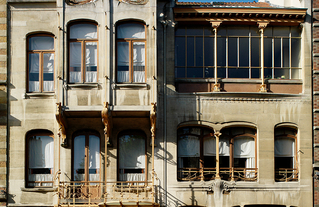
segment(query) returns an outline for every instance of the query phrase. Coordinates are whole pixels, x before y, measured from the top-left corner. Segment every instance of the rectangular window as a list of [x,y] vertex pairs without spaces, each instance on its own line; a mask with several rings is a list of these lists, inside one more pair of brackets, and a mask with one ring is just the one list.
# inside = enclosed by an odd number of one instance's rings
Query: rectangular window
[[33,35],[28,38],[28,83],[27,92],[54,92],[54,37],[49,35]]

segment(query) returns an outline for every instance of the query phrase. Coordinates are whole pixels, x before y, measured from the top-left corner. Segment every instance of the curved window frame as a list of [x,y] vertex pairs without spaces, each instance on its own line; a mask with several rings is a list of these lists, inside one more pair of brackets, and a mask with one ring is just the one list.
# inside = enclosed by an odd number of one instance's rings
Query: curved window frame
[[[51,131],[47,130],[32,130],[26,133],[26,144],[25,169],[25,176],[26,182],[25,187],[28,188],[40,188],[38,187],[52,188],[54,183],[53,177],[54,173],[54,135]],[[43,137],[52,137],[53,153],[49,159],[52,159],[52,167],[50,171],[50,173],[35,173],[38,174],[44,174],[51,175],[52,177],[52,181],[40,182],[42,181],[30,181],[29,178],[29,172],[33,170],[30,167],[30,159],[31,159],[29,154],[31,149],[30,148],[30,138],[35,137]],[[40,185],[38,186],[32,186],[29,184],[34,184],[39,183]],[[39,170],[47,172],[47,169],[45,168],[41,169]],[[34,147],[31,151],[35,151]],[[46,184],[47,182],[47,186]]]
[[[96,22],[87,20],[82,21],[78,20],[73,22],[68,25],[68,83],[73,84],[93,83],[97,83],[98,81],[99,63],[98,65],[99,59],[99,38],[98,33],[99,35],[98,25]],[[87,72],[85,60],[86,60],[86,44],[89,43],[96,43],[96,71],[96,76],[95,81],[86,80],[86,74]],[[71,44],[73,43],[80,43],[81,45],[81,60],[80,64],[81,78],[75,78],[80,80],[78,81],[72,81],[71,78],[71,72],[76,72],[78,71],[73,71],[73,70],[71,66]],[[74,38],[74,39],[70,37],[72,28],[71,27],[77,25],[94,25],[96,28],[96,38],[87,39],[85,38]]]
[[[26,86],[27,90],[25,90],[29,93],[44,92],[54,92],[55,88],[55,81],[54,77],[55,71],[55,60],[54,62],[55,56],[55,37],[53,34],[49,33],[34,33],[36,34],[31,34],[27,36],[27,47],[26,45],[27,51],[27,77]],[[46,91],[44,85],[44,69],[43,65],[44,61],[44,54],[48,54],[49,53],[53,54],[53,63],[52,80],[49,81],[50,82],[52,81],[52,90],[50,90]],[[32,54],[38,54],[39,58],[38,67],[39,72],[38,70],[39,75],[38,79],[39,85],[39,89],[37,90],[30,90],[31,85],[30,82],[31,74],[30,76],[31,65],[30,67],[31,62],[31,58],[30,55]],[[31,38],[35,38],[36,37],[51,37],[53,40],[53,49],[40,49],[38,50],[30,49],[31,43]],[[36,84],[34,84],[33,88],[36,88]]]
[[[123,21],[125,22],[120,22],[116,27],[116,78],[116,82],[119,83],[146,83],[147,71],[147,27],[145,23],[137,21]],[[145,73],[143,78],[142,76],[142,81],[137,80],[134,80],[134,59],[133,51],[134,43],[138,43],[136,42],[144,43],[144,73]],[[128,59],[129,63],[128,62],[129,68],[129,81],[120,81],[119,70],[119,63],[118,65],[119,59],[119,43],[128,43],[128,49],[129,49],[128,53],[129,55]],[[130,24],[139,24],[144,26],[144,30],[145,38],[118,38],[119,33],[118,31],[120,26],[124,26],[125,24],[129,25]]]
[[[278,182],[285,182],[298,181],[299,177],[299,173],[297,151],[298,147],[297,145],[297,141],[298,129],[297,129],[293,127],[287,127],[281,126],[283,127],[279,127],[275,128],[274,146],[274,150],[275,172],[275,181]],[[294,148],[291,156],[276,156],[276,140],[293,140],[293,148]],[[279,162],[290,163],[290,167],[288,167],[278,168],[276,162]],[[283,134],[277,134],[276,130],[283,130]],[[291,133],[286,133],[287,131],[291,131]],[[280,159],[284,159],[282,160],[280,162]]]
[[[74,133],[73,135],[72,142],[73,140],[72,147],[72,172],[72,178],[71,176],[72,181],[75,181],[79,183],[84,182],[89,182],[93,183],[101,181],[102,174],[101,173],[102,160],[101,157],[101,138],[99,133],[94,130],[82,130]],[[89,178],[89,153],[89,142],[90,134],[99,138],[99,172],[95,174],[97,174],[99,175],[99,179],[98,180],[90,181]],[[85,136],[85,160],[86,166],[84,163],[84,180],[75,180],[74,168],[75,162],[75,156],[74,154],[75,150],[74,146],[75,142],[74,140],[80,136]]]
[[[148,169],[147,146],[147,137],[145,133],[141,130],[124,130],[119,133],[117,137],[118,137],[117,141],[118,143],[117,158],[118,156],[117,163],[118,168],[117,175],[117,180],[123,182],[146,181],[145,182],[148,180]],[[122,178],[120,174],[125,174],[125,169],[121,169],[120,166],[121,166],[120,159],[120,153],[121,155],[120,148],[120,139],[122,136],[126,136],[128,135],[137,135],[143,138],[144,138],[145,145],[144,146],[145,150],[144,154],[145,158],[144,169],[140,168],[135,171],[137,172],[132,172],[134,175],[134,173],[138,174],[143,173],[144,175],[144,180],[134,180],[130,181]],[[138,172],[139,171],[141,172]],[[143,178],[143,175],[142,176]]]

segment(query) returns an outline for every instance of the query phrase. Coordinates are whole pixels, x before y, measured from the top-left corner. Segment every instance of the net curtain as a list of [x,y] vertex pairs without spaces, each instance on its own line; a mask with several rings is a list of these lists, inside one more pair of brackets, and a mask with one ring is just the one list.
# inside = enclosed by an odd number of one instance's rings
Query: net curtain
[[[204,156],[215,156],[216,154],[216,141],[215,137],[209,137],[204,139]],[[229,140],[227,139],[220,139],[219,142],[219,155],[222,156],[229,156]]]
[[[279,138],[275,139],[275,157],[295,157],[296,146],[295,145],[295,139],[291,138],[286,138],[287,137],[283,138]],[[293,168],[295,165],[295,159],[293,159]]]
[[254,138],[248,137],[240,137],[234,139],[234,158],[246,158],[246,164],[245,168],[255,168],[255,142]]
[[[119,165],[120,169],[145,169],[145,138],[141,136],[137,135],[124,135],[119,138]],[[145,173],[126,173],[120,172],[119,177],[121,181],[144,181],[145,179]]]
[[[43,72],[44,76],[43,81],[43,91],[53,91],[54,89],[53,73],[54,71],[54,53],[49,53],[45,52],[47,53],[43,53]],[[29,91],[32,92],[40,91],[39,84],[39,69],[41,68],[39,64],[40,60],[40,53],[30,53],[29,56],[29,71],[30,75],[29,82]],[[53,37],[45,36],[37,36],[29,38],[29,50],[54,50],[54,41]],[[46,74],[50,75],[46,78]],[[33,78],[33,77],[37,77],[38,78]]]
[[[44,168],[52,170],[54,165],[54,142],[52,137],[46,136],[35,136],[29,138],[29,169],[42,169]],[[53,181],[53,175],[51,174],[31,174],[29,171],[29,181]],[[33,184],[28,184],[32,186],[39,186],[38,182]],[[51,183],[45,183],[47,184],[43,184],[43,186],[50,186],[53,184]]]

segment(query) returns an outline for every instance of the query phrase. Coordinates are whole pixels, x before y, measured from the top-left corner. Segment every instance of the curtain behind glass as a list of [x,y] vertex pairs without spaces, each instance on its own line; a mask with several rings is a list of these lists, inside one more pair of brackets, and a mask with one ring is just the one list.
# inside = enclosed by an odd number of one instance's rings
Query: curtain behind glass
[[85,165],[85,135],[81,135],[74,138],[74,151],[73,149],[74,157],[73,165],[74,173],[73,171],[75,181],[84,181],[85,179],[85,171],[84,173]]
[[[215,137],[208,137],[204,139],[204,156],[215,156],[216,154],[216,141]],[[219,154],[223,156],[229,156],[229,140],[227,139],[221,139],[220,137],[219,144]]]
[[294,157],[295,155],[295,140],[291,138],[282,138],[280,139],[275,139],[275,157]]
[[90,135],[89,138],[89,181],[98,181],[101,179],[99,178],[100,172],[100,141],[99,137],[92,135]]
[[97,82],[97,42],[86,42],[85,48],[86,52],[85,57],[86,67],[85,82]]
[[128,23],[126,24],[122,24],[117,27],[117,38],[134,38],[145,39],[145,29],[144,25],[136,23]]
[[97,39],[97,29],[96,25],[92,24],[75,24],[70,27],[70,39]]
[[29,50],[54,50],[54,38],[50,36],[37,36],[29,38]]
[[71,42],[70,45],[70,82],[72,83],[76,83],[81,82],[81,62],[82,58],[81,51],[81,43],[79,42]]
[[134,42],[133,45],[133,82],[145,82],[145,43],[143,42]]

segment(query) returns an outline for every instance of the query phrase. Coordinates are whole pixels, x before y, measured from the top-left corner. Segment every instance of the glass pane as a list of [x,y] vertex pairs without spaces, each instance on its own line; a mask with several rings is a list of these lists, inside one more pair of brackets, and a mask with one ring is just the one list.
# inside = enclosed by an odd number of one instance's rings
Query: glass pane
[[290,34],[289,30],[289,27],[273,27],[273,36],[282,37],[289,37],[289,32]]
[[82,79],[81,74],[81,62],[82,58],[81,49],[81,43],[79,42],[71,42],[70,45],[70,70],[69,68],[70,74],[70,82],[72,83],[81,82]]
[[291,37],[300,37],[300,29],[297,27],[293,27],[289,28],[291,29]]
[[97,26],[93,24],[75,24],[70,27],[70,39],[97,39]]
[[247,68],[239,68],[241,69],[235,68],[229,68],[228,71],[228,78],[249,78],[249,69]]
[[272,67],[272,39],[270,38],[264,38],[264,66],[267,67]]
[[85,135],[81,135],[74,138],[74,151],[73,149],[74,160],[73,167],[74,171],[73,173],[75,182],[76,181],[84,181],[85,179]]
[[275,78],[278,79],[289,79],[289,69],[275,69],[274,72]]
[[185,78],[186,77],[185,68],[175,68],[175,78]]
[[49,36],[37,36],[29,38],[29,50],[53,50],[54,48],[54,38]]
[[250,28],[250,32],[251,36],[255,37],[254,36],[260,37],[260,33],[258,27],[252,26]]
[[[260,38],[251,38],[251,66],[256,67],[260,67]],[[265,51],[266,53],[266,50]]]
[[261,77],[260,74],[260,70],[262,69],[258,68],[252,68],[251,71],[251,78],[260,78]]
[[85,82],[97,82],[97,42],[86,42],[85,49],[86,52],[85,57],[86,65]]
[[195,55],[194,51],[195,53],[194,37],[187,37],[187,66],[194,66],[194,53]]
[[175,40],[175,66],[185,66],[185,60],[186,50],[185,46],[186,42],[185,41],[185,37],[176,37]]
[[127,42],[118,42],[117,45],[117,81],[120,82],[129,82],[129,43]]
[[211,68],[205,67],[205,78],[214,78],[214,68],[213,68],[209,67]]
[[249,65],[249,39],[247,38],[239,38],[239,66],[242,67],[248,67]]
[[291,40],[291,67],[300,67],[299,62],[300,64],[300,57],[301,43],[301,39],[293,38]]
[[39,87],[39,54],[37,53],[30,53],[29,56],[29,90],[27,91],[32,92],[37,92],[40,90]]
[[117,38],[132,38],[145,39],[145,28],[143,24],[135,23],[127,23],[125,24],[120,24],[117,28]]
[[89,138],[89,177],[89,181],[99,181],[100,179],[100,175],[99,177],[100,171],[100,141],[99,137],[92,135],[90,135]]
[[201,78],[205,77],[203,75],[203,69],[201,66],[200,68],[196,67],[197,68],[191,67],[193,68],[188,67],[187,70],[187,78]]
[[177,28],[175,32],[175,35],[180,36],[178,35],[182,36],[185,36],[186,35],[186,31],[185,28]]
[[275,61],[274,66],[277,67],[281,67],[281,49],[282,51],[281,43],[281,39],[276,38],[275,40],[274,38],[274,63]]
[[228,35],[231,36],[249,36],[249,27],[228,27]]
[[294,79],[301,79],[301,69],[291,69],[291,78]]
[[183,135],[185,136],[180,136],[178,140],[178,156],[181,157],[200,157],[200,142],[199,137],[190,135]]
[[193,36],[191,35],[198,36],[202,36],[203,34],[203,27],[187,27],[187,31],[186,32],[188,36]]
[[145,82],[145,43],[143,42],[134,42],[133,45],[133,82],[141,82],[141,83]]
[[203,38],[201,37],[196,37],[195,40],[195,65],[198,66],[203,66]]
[[289,51],[289,39],[285,38],[284,40],[283,38],[283,49],[282,47],[283,53],[283,67],[290,67],[289,62],[290,61],[289,54],[290,56]]
[[264,75],[266,79],[272,79],[273,78],[272,75],[272,69],[266,68],[268,69],[264,69]]
[[222,37],[219,37],[217,40],[217,60],[218,66],[226,66],[226,38]]
[[52,53],[44,53],[43,56],[43,91],[54,91],[54,71],[54,54]]
[[226,68],[217,68],[217,77],[220,78],[226,78]]
[[231,66],[237,66],[237,38],[228,38],[228,65]]
[[214,38],[212,37],[205,37],[204,42],[204,63],[205,61],[204,65],[207,66],[214,66]]

